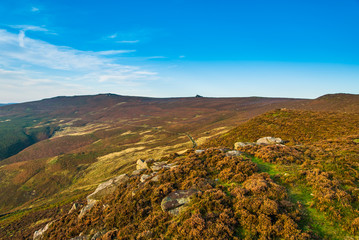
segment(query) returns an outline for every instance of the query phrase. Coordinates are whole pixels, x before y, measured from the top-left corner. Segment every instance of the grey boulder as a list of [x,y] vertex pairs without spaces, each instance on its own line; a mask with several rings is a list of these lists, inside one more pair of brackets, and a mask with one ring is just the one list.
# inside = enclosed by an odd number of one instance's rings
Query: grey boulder
[[178,190],[173,192],[169,194],[162,200],[161,205],[162,210],[170,213],[174,215],[177,215],[182,210],[184,205],[189,203],[192,198],[195,194],[199,193],[201,191],[194,189],[191,189],[187,190]]
[[269,137],[265,137],[258,139],[256,143],[259,145],[262,144],[266,145],[271,144],[282,144],[284,143],[282,139],[281,138]]

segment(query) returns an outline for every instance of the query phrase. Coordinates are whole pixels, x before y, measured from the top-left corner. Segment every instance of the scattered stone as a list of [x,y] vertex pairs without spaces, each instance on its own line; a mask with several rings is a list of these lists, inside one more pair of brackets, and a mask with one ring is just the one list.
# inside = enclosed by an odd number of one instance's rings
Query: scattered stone
[[153,163],[152,167],[151,165],[151,170],[154,171],[158,171],[164,168],[171,168],[169,167],[171,166],[167,165],[167,161],[160,161],[162,162],[157,162]]
[[80,219],[88,212],[91,210],[98,200],[100,200],[105,196],[110,194],[114,192],[120,184],[126,182],[129,178],[127,174],[122,174],[105,182],[100,184],[93,193],[87,196],[87,205],[81,209],[80,213],[78,217]]
[[75,203],[71,206],[73,207],[69,210],[68,214],[70,214],[80,209],[81,205],[79,203]]
[[159,162],[154,162],[153,165],[158,166],[162,166],[167,164],[167,161],[161,161]]
[[154,171],[158,171],[162,169],[163,167],[164,166],[159,166],[153,165],[152,167],[151,165],[151,170]]
[[179,166],[175,163],[169,163],[171,164],[167,164],[166,167],[170,168],[170,169],[178,167]]
[[218,150],[222,152],[223,153],[225,153],[231,150],[232,149],[226,148],[219,148]]
[[146,181],[147,180],[152,177],[151,175],[143,174],[140,179],[140,180],[142,183]]
[[231,156],[235,157],[243,155],[242,154],[242,152],[235,150],[231,151],[228,151],[226,154],[226,156]]
[[161,175],[157,175],[153,177],[150,181],[155,182],[159,182],[159,176]]
[[184,208],[176,209],[190,202],[191,199],[195,194],[200,192],[201,191],[195,189],[191,189],[189,190],[178,190],[171,193],[164,198],[161,203],[161,207],[163,211],[165,211],[170,212],[170,213],[175,215],[179,214],[180,210],[184,210],[182,209]]
[[96,240],[101,239],[101,237],[107,232],[101,231],[97,232],[96,232],[91,239],[92,240]]
[[186,207],[187,206],[183,205],[181,206],[180,206],[176,208],[172,209],[168,211],[171,215],[179,215]]
[[93,193],[87,196],[87,199],[96,200],[100,200],[105,196],[110,194],[113,193],[120,184],[125,182],[128,181],[129,178],[127,174],[123,174],[118,176],[103,183],[101,183]]
[[195,154],[200,154],[206,151],[204,150],[195,150]]
[[33,239],[33,240],[37,240],[41,239],[43,235],[48,229],[54,221],[47,223],[44,227],[34,232]]
[[134,170],[131,175],[132,176],[137,176],[141,174],[143,173],[141,172],[143,172],[147,169],[136,169],[138,170]]
[[256,143],[260,145],[261,144],[282,144],[284,143],[282,139],[280,138],[268,137],[265,137],[258,139]]
[[148,163],[145,161],[141,159],[138,159],[136,165],[137,163],[136,167],[137,171],[139,169],[149,169]]
[[82,208],[79,214],[78,218],[81,219],[85,214],[91,210],[98,200],[91,200],[87,199],[87,203],[89,203],[84,207]]
[[254,146],[255,144],[256,143],[248,142],[236,142],[234,145],[234,149],[236,149],[240,147],[250,146]]

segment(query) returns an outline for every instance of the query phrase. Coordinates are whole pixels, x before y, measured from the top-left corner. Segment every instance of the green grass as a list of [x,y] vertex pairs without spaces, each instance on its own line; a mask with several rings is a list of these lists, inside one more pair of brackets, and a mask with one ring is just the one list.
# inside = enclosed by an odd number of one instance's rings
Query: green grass
[[359,139],[355,139],[353,140],[355,143],[359,143]]
[[[322,239],[345,239],[349,234],[341,230],[342,228],[337,224],[327,220],[325,213],[320,212],[314,208],[310,207],[313,201],[313,197],[311,194],[311,189],[302,183],[298,183],[291,186],[284,184],[288,192],[289,198],[291,202],[295,203],[300,202],[303,206],[303,217],[299,224],[300,228],[306,231],[310,230],[314,232]],[[266,172],[272,177],[276,175],[280,175],[282,176],[296,174],[298,167],[296,166],[286,166],[264,162],[263,160],[252,156],[247,155],[258,167],[261,172]]]
[[253,162],[257,164],[258,167],[261,172],[266,172],[271,176],[273,176],[277,174],[279,174],[282,172],[278,171],[278,170],[275,164],[268,163],[258,158],[254,157],[250,157]]

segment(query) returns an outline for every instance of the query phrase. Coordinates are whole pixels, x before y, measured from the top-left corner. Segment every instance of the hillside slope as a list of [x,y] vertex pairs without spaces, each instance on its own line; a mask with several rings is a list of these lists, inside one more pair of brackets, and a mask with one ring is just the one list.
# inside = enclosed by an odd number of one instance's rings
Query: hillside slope
[[[81,206],[68,213],[70,205],[64,205],[57,211],[52,210],[40,217],[34,213],[28,212],[26,220],[16,220],[16,215],[10,216],[3,221],[4,232],[15,234],[18,239],[29,237],[47,223],[52,222],[48,229],[43,235],[43,239],[69,239],[81,236],[85,239],[96,236],[101,239],[244,239],[351,239],[359,234],[359,216],[358,205],[359,173],[357,169],[359,156],[359,133],[357,129],[359,118],[357,114],[318,112],[291,110],[275,110],[256,117],[230,131],[219,138],[213,139],[203,145],[206,150],[190,150],[182,154],[175,154],[149,161],[149,169],[138,172],[127,171],[129,178],[118,185],[112,193],[108,193],[93,205],[88,212],[82,215],[86,202],[82,200],[76,202]],[[237,140],[255,141],[258,130],[265,129],[274,136],[281,136],[289,139],[286,145],[249,145],[239,148],[240,152],[235,152],[217,146],[222,145],[230,147]],[[190,195],[180,200],[184,205],[173,203],[167,206],[164,202],[174,197],[173,193]],[[16,233],[14,225],[20,225],[24,230],[21,234]],[[345,119],[345,123],[338,120]],[[87,198],[87,205],[91,201]]]
[[[357,201],[357,167],[359,135],[358,131],[359,121],[357,95],[342,95],[330,111],[324,111],[338,95],[331,95],[312,100],[253,98],[240,98],[226,99],[204,98],[154,99],[109,95],[100,95],[69,98],[63,97],[17,106],[11,110],[0,108],[3,119],[42,117],[47,118],[25,127],[27,131],[46,127],[54,130],[52,134],[26,148],[22,151],[0,162],[1,183],[0,204],[3,213],[11,211],[0,218],[1,238],[27,239],[37,230],[53,220],[57,220],[46,236],[52,239],[56,238],[67,239],[83,234],[91,235],[96,231],[114,231],[112,236],[137,236],[146,239],[146,232],[151,227],[155,228],[150,235],[153,239],[172,238],[186,239],[188,235],[194,239],[202,234],[222,239],[247,237],[254,238],[290,238],[287,232],[295,231],[298,238],[341,238],[355,235],[358,230]],[[139,158],[160,160],[178,164],[177,168],[156,173],[166,178],[159,177],[159,182],[148,182],[143,185],[141,179],[143,174],[154,174],[149,171],[133,177],[114,194],[107,197],[84,220],[78,221],[79,208],[71,215],[66,214],[74,201],[84,204],[83,197],[92,192],[99,183],[124,173],[131,174]],[[200,203],[189,206],[190,211],[175,217],[161,210],[161,201],[171,191],[195,189],[201,192],[193,198]],[[238,149],[246,153],[238,157],[228,155],[223,147],[232,148],[236,141],[252,142],[263,136],[280,137],[286,141],[285,146],[248,146]],[[277,205],[277,210],[271,213],[257,209],[267,197],[269,202]],[[193,146],[192,138],[203,148],[213,148],[207,151],[198,153],[183,151]],[[134,211],[121,214],[115,218],[107,218],[122,212],[118,205]],[[260,204],[255,208],[247,204],[255,200]],[[103,203],[111,209],[104,213],[101,207]],[[217,215],[219,209],[229,213],[225,216]],[[216,232],[212,224],[216,224],[223,230]],[[185,225],[198,220],[202,225]],[[154,191],[161,191],[161,195],[147,195]],[[162,157],[175,152],[180,153],[166,158]],[[248,211],[252,214],[246,219],[243,214]],[[30,109],[31,114],[24,114],[24,109]],[[150,220],[158,217],[163,220],[157,222]],[[248,202],[238,202],[237,196]],[[202,209],[204,203],[212,207]],[[228,222],[221,222],[223,218],[229,218]],[[316,111],[306,111],[314,106]],[[139,185],[141,194],[136,196]],[[224,133],[240,123],[238,127]],[[267,186],[265,192],[260,185]],[[23,228],[23,232],[17,233],[19,228]],[[270,218],[270,227],[266,222]]]

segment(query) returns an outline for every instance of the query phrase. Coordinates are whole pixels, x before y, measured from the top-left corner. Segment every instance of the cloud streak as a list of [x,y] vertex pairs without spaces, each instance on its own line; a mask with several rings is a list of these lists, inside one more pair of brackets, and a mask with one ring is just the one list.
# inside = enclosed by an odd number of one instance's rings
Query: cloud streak
[[110,50],[106,51],[102,51],[96,52],[97,54],[102,55],[116,55],[120,54],[129,53],[136,52],[136,50]]
[[25,36],[25,32],[24,30],[20,30],[18,37],[19,45],[20,47],[24,47],[25,46],[24,42]]
[[140,41],[138,40],[120,40],[122,41],[117,41],[117,43],[125,43],[132,44],[137,43]]
[[[123,64],[119,63],[119,59],[124,60],[123,54],[135,52],[135,50],[113,50],[93,52],[94,51],[83,51],[64,46],[57,46],[43,41],[24,36],[27,30],[38,30],[42,31],[42,27],[26,26],[16,26],[20,30],[19,34],[12,33],[0,28],[0,31],[0,71],[0,83],[1,87],[0,96],[5,99],[0,99],[1,102],[9,102],[30,100],[35,98],[30,93],[37,94],[35,99],[60,95],[99,93],[99,91],[125,93],[148,82],[159,78],[157,72],[151,71],[138,66]],[[18,94],[25,91],[28,93],[25,98],[24,94]],[[15,95],[18,100],[14,99]]]
[[40,9],[36,7],[32,7],[31,10],[31,12],[39,12],[40,10]]

